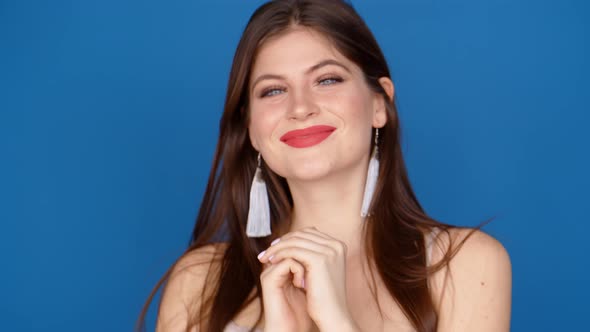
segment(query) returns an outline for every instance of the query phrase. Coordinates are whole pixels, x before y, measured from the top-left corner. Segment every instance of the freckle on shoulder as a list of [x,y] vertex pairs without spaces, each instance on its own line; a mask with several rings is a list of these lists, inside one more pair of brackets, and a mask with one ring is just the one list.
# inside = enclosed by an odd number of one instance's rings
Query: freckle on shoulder
[[511,273],[511,268],[509,256],[503,245],[493,237],[483,231],[469,228],[453,228],[446,232],[440,232],[436,239],[433,249],[433,263],[439,262],[449,250],[457,250],[451,261],[429,279],[438,311],[443,304],[444,298],[451,299],[462,296],[466,291],[473,295],[477,288],[481,289],[496,288],[498,284],[507,284],[502,280],[508,280]]
[[[453,247],[461,246],[458,250],[455,257],[451,260],[451,264],[459,270],[472,271],[469,273],[481,273],[488,274],[485,271],[491,272],[493,270],[510,270],[510,259],[504,246],[496,239],[483,231],[466,228],[458,228],[450,231],[451,236],[453,240]],[[485,281],[481,280],[481,286],[485,286]]]

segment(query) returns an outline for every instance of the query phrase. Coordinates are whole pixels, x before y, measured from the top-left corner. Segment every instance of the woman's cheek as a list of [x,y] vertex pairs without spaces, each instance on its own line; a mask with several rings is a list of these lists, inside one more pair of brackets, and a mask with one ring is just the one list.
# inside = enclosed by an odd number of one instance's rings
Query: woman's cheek
[[280,121],[280,117],[279,113],[272,110],[264,110],[260,109],[252,114],[250,130],[252,131],[253,136],[258,142],[258,144],[269,144],[272,139],[274,133]]

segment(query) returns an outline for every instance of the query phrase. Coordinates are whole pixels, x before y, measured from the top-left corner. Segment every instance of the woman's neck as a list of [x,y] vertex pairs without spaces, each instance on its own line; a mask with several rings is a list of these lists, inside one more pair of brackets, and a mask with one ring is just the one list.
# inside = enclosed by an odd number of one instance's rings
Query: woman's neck
[[[290,231],[314,226],[320,231],[346,243],[349,255],[355,254],[360,249],[362,242],[363,227],[364,219],[360,215],[365,183],[365,177],[358,174],[343,174],[339,176],[335,175],[321,181],[299,183],[290,181],[289,185],[294,204],[291,223]],[[362,173],[362,168],[358,173]]]

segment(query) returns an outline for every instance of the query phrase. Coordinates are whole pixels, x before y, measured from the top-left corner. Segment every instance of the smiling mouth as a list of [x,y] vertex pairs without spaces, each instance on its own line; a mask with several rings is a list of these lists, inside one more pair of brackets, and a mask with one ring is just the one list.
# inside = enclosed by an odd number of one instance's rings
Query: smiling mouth
[[304,148],[313,146],[319,144],[332,134],[336,129],[335,127],[324,125],[318,125],[302,129],[290,131],[283,135],[280,139],[283,143],[295,148]]

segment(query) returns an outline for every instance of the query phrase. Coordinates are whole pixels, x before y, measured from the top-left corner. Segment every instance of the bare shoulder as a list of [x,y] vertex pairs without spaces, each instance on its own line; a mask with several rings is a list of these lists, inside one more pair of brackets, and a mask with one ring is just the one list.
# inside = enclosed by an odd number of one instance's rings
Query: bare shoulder
[[440,260],[448,250],[457,251],[454,256],[443,269],[436,273],[430,281],[436,306],[439,313],[439,331],[509,331],[511,296],[511,283],[512,277],[510,257],[504,246],[496,239],[483,231],[466,228],[453,228],[447,232],[440,232],[435,241],[436,244],[433,249],[433,261]]
[[506,263],[510,263],[509,256],[504,246],[496,239],[490,235],[480,230],[474,230],[470,228],[452,228],[447,232],[439,232],[435,240],[435,248],[433,249],[439,259],[449,249],[458,251],[452,262],[453,265],[472,264],[474,259],[491,258]]
[[208,244],[195,249],[183,255],[175,264],[171,273],[171,277],[182,278],[192,278],[199,275],[204,272],[207,272],[211,266],[221,259],[228,243],[211,243],[213,244]]
[[210,282],[216,279],[219,271],[218,267],[224,252],[227,247],[227,243],[215,243],[205,245],[184,254],[174,265],[163,290],[162,297],[158,312],[157,326],[156,331],[160,332],[185,331],[189,318],[189,313],[199,312],[198,311],[202,302],[202,297],[206,295],[205,284],[209,290],[216,286]]

